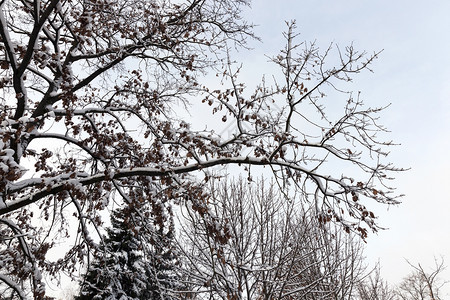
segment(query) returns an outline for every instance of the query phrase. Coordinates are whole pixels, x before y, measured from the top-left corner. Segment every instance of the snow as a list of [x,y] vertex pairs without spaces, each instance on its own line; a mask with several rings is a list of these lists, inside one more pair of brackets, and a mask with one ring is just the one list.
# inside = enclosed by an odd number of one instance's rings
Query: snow
[[2,173],[7,173],[9,171],[9,167],[5,164],[1,162],[0,163],[0,169],[4,172]]
[[15,123],[14,121],[9,119],[6,119],[2,121],[1,124],[2,127],[8,127]]
[[17,292],[20,299],[28,299],[28,298],[24,293],[22,290],[22,287],[18,284],[14,282],[9,278],[8,277],[3,275],[4,274],[0,274],[0,281],[4,282],[5,283],[9,286],[11,287]]
[[51,110],[47,113],[48,117],[52,118],[56,118],[54,117],[56,116],[54,111]]
[[[13,151],[15,150],[9,149],[3,149],[2,151],[3,157],[5,157],[6,155],[7,159],[12,159],[15,152]],[[5,160],[5,158],[3,158],[1,159]]]

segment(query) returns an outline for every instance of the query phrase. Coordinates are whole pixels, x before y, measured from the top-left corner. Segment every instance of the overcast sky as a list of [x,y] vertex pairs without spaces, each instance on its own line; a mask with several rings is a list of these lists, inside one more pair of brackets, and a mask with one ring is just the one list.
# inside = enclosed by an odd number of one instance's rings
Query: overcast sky
[[[352,89],[361,91],[366,104],[372,106],[381,106],[392,103],[391,107],[382,115],[381,123],[391,130],[390,138],[401,145],[392,149],[390,160],[398,166],[411,168],[411,170],[398,175],[394,184],[400,193],[405,194],[402,205],[380,211],[379,223],[389,229],[369,238],[367,246],[367,258],[372,262],[381,260],[383,278],[397,284],[411,270],[404,259],[429,267],[433,266],[434,257],[444,256],[450,266],[450,194],[446,191],[450,184],[450,159],[448,153],[450,142],[450,1],[412,1],[398,0],[394,1],[380,0],[376,1],[354,0],[281,0],[276,2],[269,0],[254,0],[251,10],[246,11],[247,20],[259,25],[255,30],[263,42],[251,42],[252,53],[240,53],[245,59],[244,68],[271,74],[270,69],[265,70],[260,63],[266,61],[263,54],[274,54],[283,47],[283,39],[280,33],[285,29],[285,20],[296,20],[301,40],[316,41],[320,46],[333,42],[343,47],[352,43],[356,49],[372,52],[384,50],[372,67],[375,73],[368,72],[356,76]],[[450,278],[450,271],[446,270],[446,279]]]

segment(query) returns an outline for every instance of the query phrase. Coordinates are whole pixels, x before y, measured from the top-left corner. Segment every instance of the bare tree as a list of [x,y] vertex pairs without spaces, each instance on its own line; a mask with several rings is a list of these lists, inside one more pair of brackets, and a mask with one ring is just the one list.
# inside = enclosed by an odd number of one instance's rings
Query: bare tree
[[[12,297],[41,299],[46,294],[42,276],[58,276],[65,272],[73,277],[82,262],[90,262],[89,254],[96,248],[104,230],[104,221],[116,202],[130,204],[145,200],[156,207],[163,194],[175,203],[188,202],[204,219],[213,222],[206,205],[209,198],[202,187],[212,168],[227,165],[240,165],[250,173],[249,166],[268,166],[280,184],[291,184],[298,189],[299,200],[313,202],[320,222],[339,221],[346,231],[356,231],[364,238],[369,230],[376,230],[375,216],[366,206],[366,199],[386,204],[398,204],[397,196],[387,184],[392,172],[399,170],[386,161],[388,143],[379,139],[376,133],[386,131],[378,122],[377,114],[382,108],[365,108],[359,96],[339,92],[352,76],[368,68],[376,56],[358,52],[352,46],[341,50],[332,46],[321,53],[314,44],[295,44],[295,24],[290,24],[286,34],[287,46],[272,60],[281,70],[279,78],[271,87],[264,81],[252,92],[248,92],[227,57],[229,46],[244,47],[246,39],[253,37],[250,25],[240,18],[241,7],[249,2],[245,0],[193,0],[179,1],[157,0],[1,0],[0,5],[0,85],[3,91],[0,101],[0,279],[2,292]],[[193,105],[211,108],[212,119],[204,118],[201,126],[195,128],[179,116]],[[207,86],[202,81],[208,71],[218,72],[227,86],[219,90]],[[225,139],[214,131],[217,118],[237,129]],[[336,103],[342,100],[342,109],[333,104],[330,112],[324,104],[327,92],[336,92]],[[211,223],[209,235],[220,236],[224,224]],[[67,251],[62,256],[48,255],[59,244],[65,244]],[[346,166],[347,174],[336,173],[337,166]],[[154,210],[152,218],[160,219],[162,211]]]
[[367,300],[395,300],[397,299],[395,291],[380,275],[380,265],[377,265],[375,269],[372,271],[370,275],[357,285],[357,295],[356,299]]
[[421,264],[414,265],[408,262],[413,269],[413,272],[403,280],[397,288],[396,293],[399,299],[404,300],[441,300],[443,299],[440,293],[441,288],[448,282],[442,280],[440,277],[445,268],[445,264],[443,258],[439,259],[435,259],[435,266],[429,273],[424,269]]
[[179,246],[185,259],[183,267],[186,283],[190,285],[189,294],[191,298],[200,299],[350,299],[356,294],[356,288],[368,274],[363,262],[362,249],[362,242],[352,234],[343,233],[334,226],[320,224],[315,215],[303,209],[303,205],[295,201],[289,201],[271,185],[265,186],[263,181],[251,186],[243,180],[232,182],[216,182],[211,185],[211,216],[226,224],[221,236],[211,236],[210,223],[189,208],[182,209],[184,217],[180,222],[182,228]]

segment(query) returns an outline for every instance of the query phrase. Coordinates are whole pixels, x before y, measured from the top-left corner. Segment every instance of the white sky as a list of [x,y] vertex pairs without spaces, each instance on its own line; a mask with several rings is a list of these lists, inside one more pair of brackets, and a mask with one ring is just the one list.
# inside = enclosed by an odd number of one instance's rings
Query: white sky
[[[356,49],[365,50],[370,53],[384,49],[378,60],[372,66],[374,73],[366,72],[355,77],[352,89],[361,91],[365,103],[370,106],[382,106],[392,102],[391,106],[382,116],[381,122],[393,132],[388,136],[401,145],[392,149],[390,160],[398,166],[411,168],[411,170],[397,175],[397,179],[394,184],[402,194],[406,194],[401,205],[379,211],[379,223],[389,229],[369,238],[366,252],[369,262],[381,261],[383,277],[393,284],[398,283],[411,270],[404,259],[432,268],[435,256],[444,256],[446,263],[450,266],[450,195],[446,190],[450,185],[450,159],[448,153],[450,145],[450,1],[445,0],[415,1],[398,0],[394,1],[382,0],[373,1],[359,0],[279,0],[254,0],[251,10],[246,11],[246,18],[257,25],[256,34],[262,38],[263,43],[250,42],[254,49],[251,53],[241,52],[245,68],[256,72],[255,82],[260,78],[260,74],[271,74],[270,65],[261,66],[261,62],[267,61],[263,54],[274,54],[284,46],[281,32],[285,30],[284,21],[296,19],[301,41],[316,41],[320,46],[333,42],[343,47],[353,42]],[[450,268],[443,276],[450,279]],[[450,296],[450,284],[446,290]]]

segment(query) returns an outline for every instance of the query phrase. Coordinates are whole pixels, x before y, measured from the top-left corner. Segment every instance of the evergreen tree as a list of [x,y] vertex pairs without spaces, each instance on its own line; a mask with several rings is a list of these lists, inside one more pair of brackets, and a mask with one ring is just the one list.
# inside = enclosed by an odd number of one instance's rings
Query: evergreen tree
[[[169,295],[169,290],[176,290],[176,273],[175,266],[177,259],[172,247],[173,241],[173,219],[170,207],[164,207],[161,202],[158,209],[165,209],[169,212],[164,219],[152,219],[149,210],[140,206],[138,210],[134,204],[114,211],[111,216],[111,227],[107,229],[107,234],[103,242],[103,251],[99,251],[80,284],[81,285],[80,294],[74,299],[78,300],[91,299],[115,299],[119,300],[134,299],[175,299]],[[150,212],[154,212],[156,208],[154,203]]]

